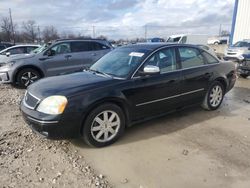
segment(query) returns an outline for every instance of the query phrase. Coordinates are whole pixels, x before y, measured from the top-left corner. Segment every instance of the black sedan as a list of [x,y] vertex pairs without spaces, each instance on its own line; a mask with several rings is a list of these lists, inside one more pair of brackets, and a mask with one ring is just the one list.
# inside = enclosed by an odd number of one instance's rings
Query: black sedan
[[21,103],[21,108],[24,118],[33,130],[49,138],[62,138],[83,137],[87,144],[98,147],[100,147],[108,145],[116,141],[122,134],[126,127],[140,121],[159,116],[183,107],[200,103],[205,110],[215,110],[221,105],[224,95],[234,86],[236,79],[236,72],[234,64],[227,62],[222,62],[215,57],[199,47],[190,45],[166,44],[140,44],[122,47],[115,50],[109,53],[99,60],[89,69],[82,72],[66,75],[42,79],[31,85],[28,89]]

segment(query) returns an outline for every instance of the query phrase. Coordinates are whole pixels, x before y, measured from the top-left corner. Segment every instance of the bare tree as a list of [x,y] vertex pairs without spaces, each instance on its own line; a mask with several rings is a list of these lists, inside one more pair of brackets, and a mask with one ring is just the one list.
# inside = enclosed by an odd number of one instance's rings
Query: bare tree
[[43,37],[45,41],[46,42],[47,42],[58,39],[59,37],[58,33],[55,27],[51,25],[52,26],[46,26],[43,31]]
[[7,41],[11,41],[12,37],[12,27],[10,19],[7,17],[3,17],[1,21],[1,29],[2,33],[1,37],[2,35],[2,40]]
[[23,22],[24,35],[27,41],[34,42],[36,40],[38,32],[37,30],[36,23],[34,20],[28,20],[27,22]]

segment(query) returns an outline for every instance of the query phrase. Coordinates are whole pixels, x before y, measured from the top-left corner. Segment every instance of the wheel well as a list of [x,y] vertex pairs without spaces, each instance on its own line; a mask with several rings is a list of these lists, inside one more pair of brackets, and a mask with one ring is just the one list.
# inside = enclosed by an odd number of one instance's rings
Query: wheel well
[[218,78],[215,80],[219,82],[223,85],[225,92],[227,88],[227,83],[224,78]]
[[29,65],[25,66],[23,66],[19,68],[18,69],[15,73],[13,77],[13,79],[16,83],[17,79],[17,75],[21,70],[29,68],[33,69],[37,71],[38,71],[42,78],[43,76],[44,78],[44,74],[41,69],[35,66]]
[[126,107],[126,103],[125,105],[122,101],[119,101],[115,99],[104,99],[106,100],[102,100],[97,102],[87,109],[87,112],[82,121],[81,132],[82,135],[83,126],[84,128],[84,123],[86,120],[86,119],[91,112],[92,111],[98,106],[103,104],[108,103],[114,104],[121,108],[121,109],[123,112],[125,116],[125,124],[128,125],[130,120],[129,115],[129,113]]

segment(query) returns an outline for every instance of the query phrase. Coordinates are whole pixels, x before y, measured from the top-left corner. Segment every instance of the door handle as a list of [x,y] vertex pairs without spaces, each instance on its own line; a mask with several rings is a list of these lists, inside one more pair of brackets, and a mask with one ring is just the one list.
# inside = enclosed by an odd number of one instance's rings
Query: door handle
[[204,76],[206,78],[210,78],[212,75],[212,73],[205,73]]
[[68,59],[72,57],[71,55],[65,55],[65,58]]

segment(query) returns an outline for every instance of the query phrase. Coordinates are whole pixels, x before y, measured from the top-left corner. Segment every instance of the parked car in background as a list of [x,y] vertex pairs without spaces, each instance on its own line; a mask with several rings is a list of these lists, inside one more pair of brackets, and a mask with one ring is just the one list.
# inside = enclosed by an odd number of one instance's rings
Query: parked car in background
[[209,40],[208,38],[207,44],[212,45],[216,45],[220,44],[220,40],[217,38],[210,38]]
[[140,121],[165,114],[176,109],[195,104],[201,104],[204,109],[209,110],[216,110],[221,105],[224,95],[234,86],[236,79],[236,71],[233,63],[220,61],[205,50],[193,45],[186,45],[155,43],[146,43],[120,47],[107,54],[90,67],[90,69],[83,72],[43,79],[29,86],[25,95],[21,103],[21,109],[24,118],[28,123],[32,129],[49,138],[62,138],[83,137],[87,144],[97,147],[106,146],[116,141],[123,133],[126,127]]
[[6,48],[13,46],[13,44],[5,42],[0,42],[0,51],[4,50]]
[[244,41],[240,41],[236,43],[232,46],[225,50],[225,54],[224,59],[227,60],[231,60],[239,62],[240,61],[244,60],[244,55],[246,55],[250,54],[250,41],[246,40],[242,40]]
[[156,38],[153,38],[147,39],[147,42],[164,42],[166,41],[162,38],[154,37]]
[[248,55],[243,55],[244,59],[243,60],[239,62],[238,71],[241,77],[246,78],[249,76],[250,76],[250,54],[246,54]]
[[94,39],[92,40],[60,40],[51,45],[47,48],[37,53],[33,53],[28,55],[22,56],[18,56],[18,58],[12,58],[7,62],[0,64],[0,81],[3,83],[14,83],[21,87],[25,88],[26,87],[35,81],[43,77],[55,76],[60,74],[73,72],[78,70],[82,70],[84,66],[87,67],[91,65],[104,55],[113,49],[111,45],[107,41],[103,40]]
[[0,59],[2,55],[3,56],[9,56],[19,54],[28,54],[32,51],[35,50],[35,49],[40,47],[40,45],[36,45],[30,44],[32,45],[26,44],[28,45],[20,45],[12,46],[1,51],[0,52]]
[[182,34],[178,35],[173,35],[168,38],[166,42],[174,43],[185,44],[196,44],[194,45],[201,44],[205,45],[207,44],[208,36],[209,35],[193,34]]

